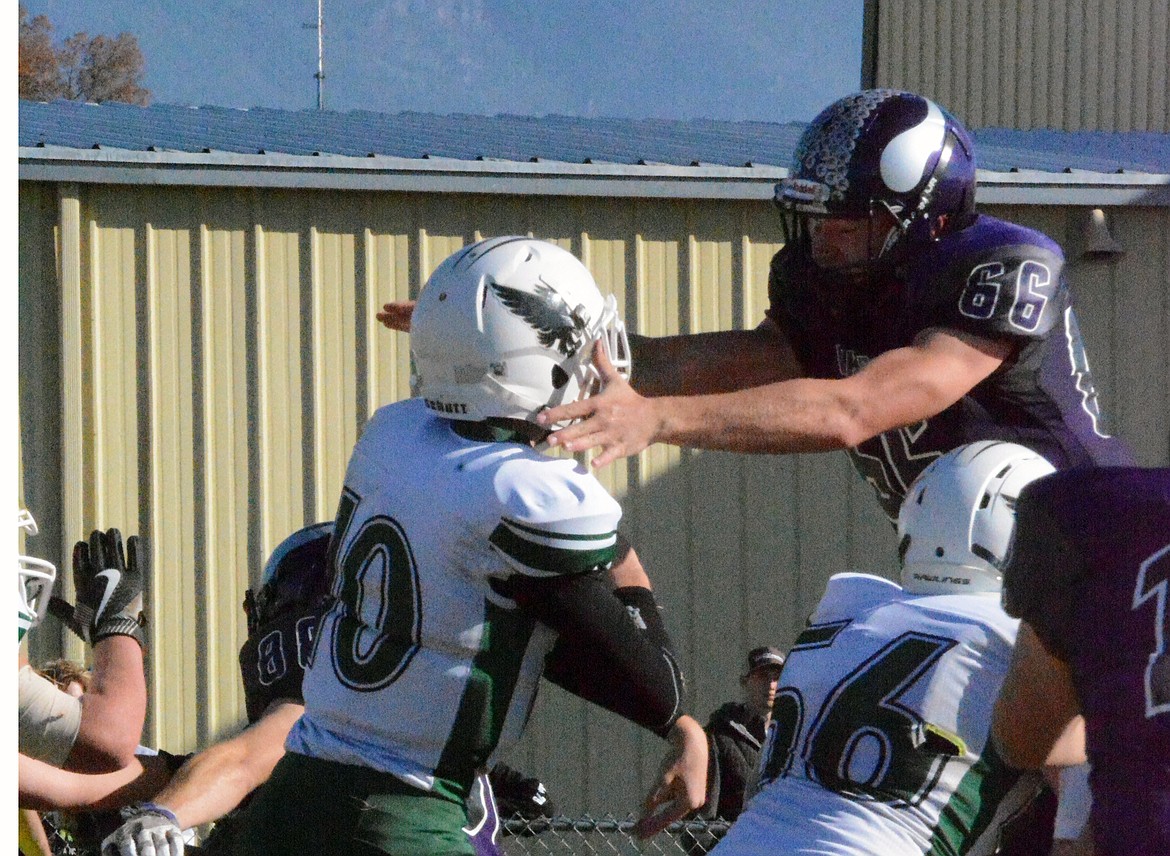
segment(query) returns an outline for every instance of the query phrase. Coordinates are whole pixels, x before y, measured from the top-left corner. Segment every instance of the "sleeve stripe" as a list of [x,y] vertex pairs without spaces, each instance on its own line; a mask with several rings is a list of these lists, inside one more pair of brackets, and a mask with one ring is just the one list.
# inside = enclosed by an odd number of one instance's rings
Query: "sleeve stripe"
[[535,543],[568,550],[576,550],[584,548],[597,549],[616,544],[616,530],[592,533],[576,534],[546,529],[541,529],[502,517],[500,526],[509,529],[516,537]]
[[563,542],[558,546],[551,538],[539,541],[522,537],[506,521],[497,526],[490,538],[491,544],[514,562],[538,574],[571,574],[584,572],[611,564],[615,557],[616,533],[612,532],[605,536],[589,538],[590,544],[565,545],[560,537],[554,540]]

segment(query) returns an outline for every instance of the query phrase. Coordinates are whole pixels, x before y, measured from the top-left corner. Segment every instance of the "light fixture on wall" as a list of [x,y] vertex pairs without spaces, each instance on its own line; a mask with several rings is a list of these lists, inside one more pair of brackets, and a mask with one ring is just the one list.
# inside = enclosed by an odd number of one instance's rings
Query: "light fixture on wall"
[[1108,260],[1125,252],[1124,248],[1112,235],[1107,224],[1105,212],[1100,208],[1092,208],[1082,215],[1080,241],[1080,257],[1091,260]]

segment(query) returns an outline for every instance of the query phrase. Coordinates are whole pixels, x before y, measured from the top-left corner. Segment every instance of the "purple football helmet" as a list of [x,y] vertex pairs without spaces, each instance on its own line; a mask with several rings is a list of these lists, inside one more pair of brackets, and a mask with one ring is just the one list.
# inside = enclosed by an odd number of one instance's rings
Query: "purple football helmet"
[[897,225],[877,256],[886,256],[897,244],[930,237],[939,215],[952,215],[956,226],[966,222],[974,210],[976,171],[972,139],[960,122],[935,103],[919,95],[891,89],[873,89],[851,94],[831,104],[812,121],[798,142],[788,177],[776,186],[775,201],[784,213],[787,240],[799,239],[808,216],[869,218],[883,209],[893,215]]
[[264,567],[258,592],[250,589],[246,592],[244,606],[250,633],[285,611],[316,609],[329,595],[332,574],[329,565],[329,551],[335,524],[332,520],[307,526],[293,533],[276,546]]

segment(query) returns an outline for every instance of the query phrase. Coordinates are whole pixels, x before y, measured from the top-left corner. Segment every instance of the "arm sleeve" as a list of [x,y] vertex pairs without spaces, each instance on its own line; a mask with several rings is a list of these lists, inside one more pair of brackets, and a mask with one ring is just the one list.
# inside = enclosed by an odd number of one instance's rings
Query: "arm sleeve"
[[509,595],[534,617],[560,634],[562,666],[554,670],[559,685],[576,695],[612,711],[664,737],[683,712],[684,679],[672,653],[654,645],[646,633],[635,627],[624,606],[596,573],[544,578],[516,575],[509,580]]
[[[607,703],[600,698],[589,698],[585,693],[604,693],[603,698],[612,698],[625,692],[624,681],[616,679],[612,669],[598,670],[596,661],[581,644],[579,640],[561,635],[546,659],[544,678],[568,691],[608,708]],[[640,586],[625,586],[613,590],[613,594],[625,609],[627,618],[649,643],[676,664],[678,659],[672,642],[665,628],[652,591]],[[680,673],[679,680],[684,681]]]

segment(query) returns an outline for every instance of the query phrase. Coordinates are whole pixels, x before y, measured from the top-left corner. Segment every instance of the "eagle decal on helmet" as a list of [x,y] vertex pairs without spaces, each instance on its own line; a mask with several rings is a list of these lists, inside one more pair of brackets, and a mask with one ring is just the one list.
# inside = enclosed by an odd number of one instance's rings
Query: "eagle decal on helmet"
[[509,310],[523,320],[537,332],[540,343],[545,347],[554,348],[566,357],[574,355],[581,347],[586,337],[587,319],[583,317],[583,306],[572,310],[562,296],[544,282],[537,282],[534,294],[492,282],[491,288]]

